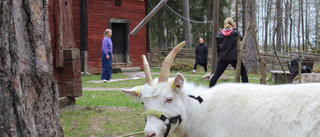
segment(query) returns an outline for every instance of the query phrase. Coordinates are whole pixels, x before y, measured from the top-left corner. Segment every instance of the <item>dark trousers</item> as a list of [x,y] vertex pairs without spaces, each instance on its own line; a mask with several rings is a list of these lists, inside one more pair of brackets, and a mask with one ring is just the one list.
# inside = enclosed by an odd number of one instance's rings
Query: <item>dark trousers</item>
[[108,53],[109,57],[109,59],[106,58],[106,54],[102,51],[101,53],[102,63],[102,69],[101,80],[110,80],[112,75],[112,57],[111,53]]
[[[231,64],[235,70],[236,68],[237,60],[233,61],[220,61],[219,59],[217,66],[217,67],[213,76],[210,81],[209,87],[211,87],[215,85],[218,79],[223,73],[226,69],[229,64]],[[248,78],[247,74],[246,69],[242,61],[241,62],[241,79],[243,83],[248,83]]]
[[198,64],[204,67],[205,72],[207,72],[207,63],[200,63],[200,59],[196,59],[194,66],[194,70],[196,70]]

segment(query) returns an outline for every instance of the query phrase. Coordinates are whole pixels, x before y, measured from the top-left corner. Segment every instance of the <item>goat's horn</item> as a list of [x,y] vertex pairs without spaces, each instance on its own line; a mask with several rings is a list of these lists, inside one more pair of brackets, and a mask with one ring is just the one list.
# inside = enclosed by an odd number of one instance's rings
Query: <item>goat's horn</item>
[[184,41],[180,43],[174,48],[172,50],[167,56],[164,61],[162,65],[161,71],[160,71],[158,83],[169,81],[168,80],[171,66],[176,55],[180,49],[184,46],[186,42]]
[[147,60],[145,56],[146,55],[142,55],[143,60],[143,64],[146,78],[146,83],[150,86],[152,86],[152,78],[149,65]]

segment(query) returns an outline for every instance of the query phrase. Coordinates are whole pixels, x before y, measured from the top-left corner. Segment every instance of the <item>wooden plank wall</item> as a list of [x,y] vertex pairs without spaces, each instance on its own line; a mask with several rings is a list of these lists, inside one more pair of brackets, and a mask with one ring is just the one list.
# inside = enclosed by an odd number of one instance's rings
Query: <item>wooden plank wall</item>
[[49,0],[49,8],[48,6],[49,14],[49,19],[51,39],[51,43],[53,59],[53,71],[54,77],[58,85],[59,91],[59,96],[62,97],[66,96],[71,97],[78,97],[82,96],[81,70],[80,69],[80,51],[78,47],[74,41],[73,24],[72,0]]
[[[139,24],[141,20],[145,17],[145,1],[137,0],[121,0],[121,6],[116,6],[114,0],[87,0],[87,11],[88,33],[88,71],[91,73],[101,73],[102,70],[101,65],[101,50],[103,37],[103,33],[105,29],[109,28],[109,19],[121,19],[129,21],[129,33],[133,30],[135,26]],[[124,67],[131,66],[139,67],[143,68],[142,60],[141,55],[146,53],[146,27],[144,26],[134,37],[130,35],[129,40],[129,49],[130,63]],[[77,42],[79,38],[75,35],[75,41]],[[113,66],[114,68],[118,66]]]
[[72,4],[73,26],[73,32],[74,38],[75,48],[81,49],[80,48],[80,34],[81,36],[80,31],[80,0],[72,0]]

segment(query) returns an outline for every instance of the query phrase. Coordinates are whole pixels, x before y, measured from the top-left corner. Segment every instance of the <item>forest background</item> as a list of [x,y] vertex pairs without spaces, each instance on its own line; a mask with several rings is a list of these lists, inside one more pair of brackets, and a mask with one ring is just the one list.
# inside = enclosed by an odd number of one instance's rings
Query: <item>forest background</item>
[[[238,24],[238,29],[243,36],[245,33],[245,23],[253,19],[259,51],[264,52],[273,51],[273,43],[277,52],[289,53],[293,51],[306,52],[316,52],[319,47],[319,28],[319,12],[320,0],[168,0],[166,4],[149,22],[150,32],[150,48],[166,49],[172,47],[185,39],[187,42],[186,48],[191,49],[198,45],[198,40],[200,37],[204,38],[205,44],[210,48],[214,45],[215,33],[213,30],[222,31],[225,17],[232,17]],[[246,55],[247,68],[249,72],[254,72],[258,70],[257,65],[257,58],[251,58],[256,56],[256,45],[254,40],[252,26],[248,35],[249,35],[245,49]],[[149,13],[160,1],[159,0],[148,0]],[[218,20],[214,14],[218,10]],[[217,21],[217,29],[214,29],[215,21]],[[214,6],[217,2],[220,6]],[[190,31],[190,35],[185,35]]]

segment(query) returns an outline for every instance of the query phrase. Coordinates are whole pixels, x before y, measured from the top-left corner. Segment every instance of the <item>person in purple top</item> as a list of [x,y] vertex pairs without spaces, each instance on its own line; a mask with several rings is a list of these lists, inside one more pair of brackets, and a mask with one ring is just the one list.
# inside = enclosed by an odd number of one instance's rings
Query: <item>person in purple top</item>
[[103,80],[105,82],[110,81],[112,73],[112,64],[113,54],[112,52],[113,46],[111,38],[112,34],[112,30],[110,29],[106,29],[104,33],[104,38],[102,42],[102,49],[101,53],[102,63],[102,69],[101,80]]

